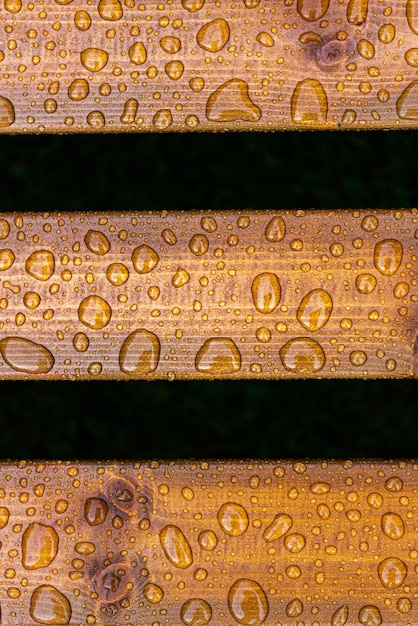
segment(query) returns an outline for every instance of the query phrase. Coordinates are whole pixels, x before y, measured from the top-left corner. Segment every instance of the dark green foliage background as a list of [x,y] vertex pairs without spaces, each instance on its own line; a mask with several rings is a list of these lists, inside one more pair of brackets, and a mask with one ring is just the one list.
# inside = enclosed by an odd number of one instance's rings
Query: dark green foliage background
[[[94,458],[265,457],[417,457],[418,429],[417,382],[407,380],[391,381],[358,380],[354,381],[157,382],[0,382],[0,458]],[[263,134],[116,135],[0,137],[0,205],[1,211],[214,209],[367,208],[406,208],[418,206],[417,133],[413,132],[322,132]]]

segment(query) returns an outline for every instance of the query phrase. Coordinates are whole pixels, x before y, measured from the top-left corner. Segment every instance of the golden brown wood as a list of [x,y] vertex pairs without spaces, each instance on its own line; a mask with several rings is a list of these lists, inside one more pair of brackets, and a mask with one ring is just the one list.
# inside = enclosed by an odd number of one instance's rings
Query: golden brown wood
[[297,128],[399,128],[416,127],[418,116],[418,12],[416,0],[398,0],[391,2],[376,0],[183,0],[144,3],[131,0],[49,0],[41,5],[25,0],[4,0],[1,7],[2,39],[0,50],[0,131],[8,133],[75,132],[117,132],[211,130],[267,130]]
[[51,463],[33,462],[3,463],[0,468],[1,609],[3,626],[44,624],[162,626],[233,626],[324,625],[405,626],[418,623],[416,515],[418,504],[418,464],[414,462],[339,461],[293,462],[283,461],[213,462]]
[[417,374],[418,264],[418,211],[342,211],[253,211],[197,212],[4,214],[0,221],[0,377],[62,379],[196,378],[411,377]]

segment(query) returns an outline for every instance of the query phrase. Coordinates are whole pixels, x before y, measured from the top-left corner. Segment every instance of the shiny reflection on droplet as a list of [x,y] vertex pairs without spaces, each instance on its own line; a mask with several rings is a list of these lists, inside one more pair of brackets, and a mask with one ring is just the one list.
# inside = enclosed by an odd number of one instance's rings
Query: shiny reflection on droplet
[[308,375],[318,372],[324,367],[326,361],[324,351],[319,343],[307,337],[301,337],[290,340],[280,350],[280,356],[282,363],[286,370],[299,374]]
[[189,544],[182,531],[177,526],[171,525],[167,525],[160,531],[160,542],[166,556],[173,566],[182,569],[186,569],[192,564],[193,560],[192,552]]
[[223,531],[230,536],[236,537],[241,535],[246,532],[249,522],[248,513],[242,505],[232,502],[227,502],[222,505],[219,510],[217,516],[218,522]]

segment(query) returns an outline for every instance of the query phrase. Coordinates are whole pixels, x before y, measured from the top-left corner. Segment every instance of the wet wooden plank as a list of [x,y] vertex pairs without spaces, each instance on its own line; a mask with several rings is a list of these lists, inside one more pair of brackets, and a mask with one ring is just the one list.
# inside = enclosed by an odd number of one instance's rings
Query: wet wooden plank
[[418,606],[415,584],[417,572],[416,517],[418,482],[418,464],[413,461],[363,461],[114,462],[94,463],[32,462],[2,463],[0,469],[1,608],[3,625],[68,624],[158,626],[210,624],[231,626],[235,624],[275,626],[292,623],[377,626],[406,626],[418,622]]
[[3,31],[0,53],[0,132],[30,133],[257,130],[318,128],[414,128],[418,119],[418,13],[415,0],[380,1],[376,0],[263,0],[180,0],[166,2],[122,0],[97,0],[93,3],[82,0],[48,0],[40,7],[27,0],[5,0],[0,9]]
[[143,379],[264,378],[414,377],[417,373],[418,265],[418,210],[390,211],[340,211],[244,211],[195,212],[3,214],[0,223],[0,377],[30,379]]

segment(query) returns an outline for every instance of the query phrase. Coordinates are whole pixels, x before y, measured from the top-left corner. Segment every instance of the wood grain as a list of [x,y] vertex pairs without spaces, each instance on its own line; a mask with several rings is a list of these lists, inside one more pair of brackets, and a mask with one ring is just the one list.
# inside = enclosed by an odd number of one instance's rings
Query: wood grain
[[166,2],[123,0],[48,0],[40,6],[29,0],[3,0],[0,12],[3,26],[0,53],[0,132],[27,133],[259,130],[318,128],[415,128],[418,120],[418,0],[273,0],[170,0]]
[[43,624],[161,626],[232,626],[238,623],[249,626],[319,625],[408,626],[418,622],[416,519],[418,483],[418,464],[413,462],[363,461],[133,462],[76,463],[72,462],[31,462],[3,463],[0,468],[1,609],[3,626]]
[[144,379],[263,378],[413,377],[417,375],[418,263],[418,211],[251,211],[197,212],[4,214],[0,221],[0,378],[79,379]]

